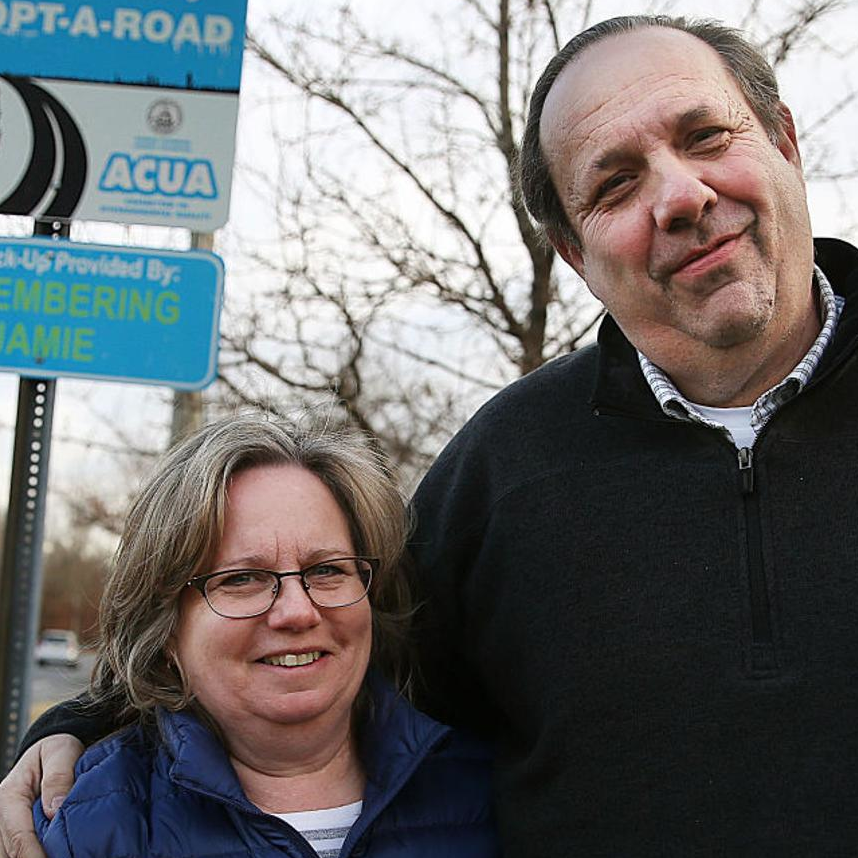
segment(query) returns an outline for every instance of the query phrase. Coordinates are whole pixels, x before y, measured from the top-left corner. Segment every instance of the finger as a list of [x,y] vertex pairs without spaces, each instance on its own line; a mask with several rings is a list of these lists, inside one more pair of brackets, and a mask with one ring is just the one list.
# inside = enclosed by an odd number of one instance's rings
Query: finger
[[41,774],[41,763],[38,745],[35,745],[26,752],[0,785],[0,858],[45,858],[35,834],[32,811],[32,806],[38,796],[38,785]]
[[48,819],[52,819],[74,783],[74,766],[85,748],[77,738],[69,734],[57,734],[46,738],[38,743],[41,761],[41,792],[43,809]]

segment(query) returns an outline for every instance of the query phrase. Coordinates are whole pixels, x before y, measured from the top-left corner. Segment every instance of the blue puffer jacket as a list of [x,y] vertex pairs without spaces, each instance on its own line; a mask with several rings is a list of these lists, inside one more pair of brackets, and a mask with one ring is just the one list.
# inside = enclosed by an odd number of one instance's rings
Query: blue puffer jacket
[[[38,800],[34,806],[36,829],[50,858],[153,858],[229,858],[233,856],[290,856],[294,858],[316,858],[313,849],[290,825],[258,809],[247,800],[222,745],[191,713],[159,713],[162,738],[139,727],[130,728],[90,748],[77,763],[78,780],[53,821],[47,822]],[[484,746],[421,714],[387,688],[375,693],[375,714],[364,731],[362,744],[367,777],[362,813],[348,834],[339,858],[496,858],[500,855],[490,808],[490,757]]]

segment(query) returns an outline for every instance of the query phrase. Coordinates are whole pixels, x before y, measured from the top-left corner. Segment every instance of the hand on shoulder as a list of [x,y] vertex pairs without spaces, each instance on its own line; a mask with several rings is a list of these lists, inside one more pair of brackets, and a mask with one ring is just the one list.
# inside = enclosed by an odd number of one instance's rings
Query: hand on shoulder
[[0,858],[45,858],[34,829],[32,807],[40,794],[45,815],[52,819],[74,783],[74,766],[84,748],[80,741],[68,733],[45,737],[27,750],[0,785]]

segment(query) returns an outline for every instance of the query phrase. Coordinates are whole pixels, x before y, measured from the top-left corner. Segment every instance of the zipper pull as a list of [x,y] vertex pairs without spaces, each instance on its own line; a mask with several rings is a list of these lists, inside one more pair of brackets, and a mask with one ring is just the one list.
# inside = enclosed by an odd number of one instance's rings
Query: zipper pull
[[754,488],[753,453],[750,447],[745,447],[738,450],[738,459],[740,475],[742,482],[742,490],[743,494],[749,494],[753,492]]

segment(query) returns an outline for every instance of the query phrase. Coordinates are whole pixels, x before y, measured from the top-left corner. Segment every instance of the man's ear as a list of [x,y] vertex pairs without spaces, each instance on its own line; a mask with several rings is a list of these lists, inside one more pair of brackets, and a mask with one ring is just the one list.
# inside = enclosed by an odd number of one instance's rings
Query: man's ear
[[791,111],[783,102],[779,102],[778,107],[780,118],[780,126],[777,145],[778,149],[791,164],[801,169],[801,161],[795,125]]
[[548,239],[556,251],[566,263],[570,265],[582,279],[586,280],[586,268],[581,250],[577,247],[568,239],[562,236],[554,230],[548,229],[547,231]]

